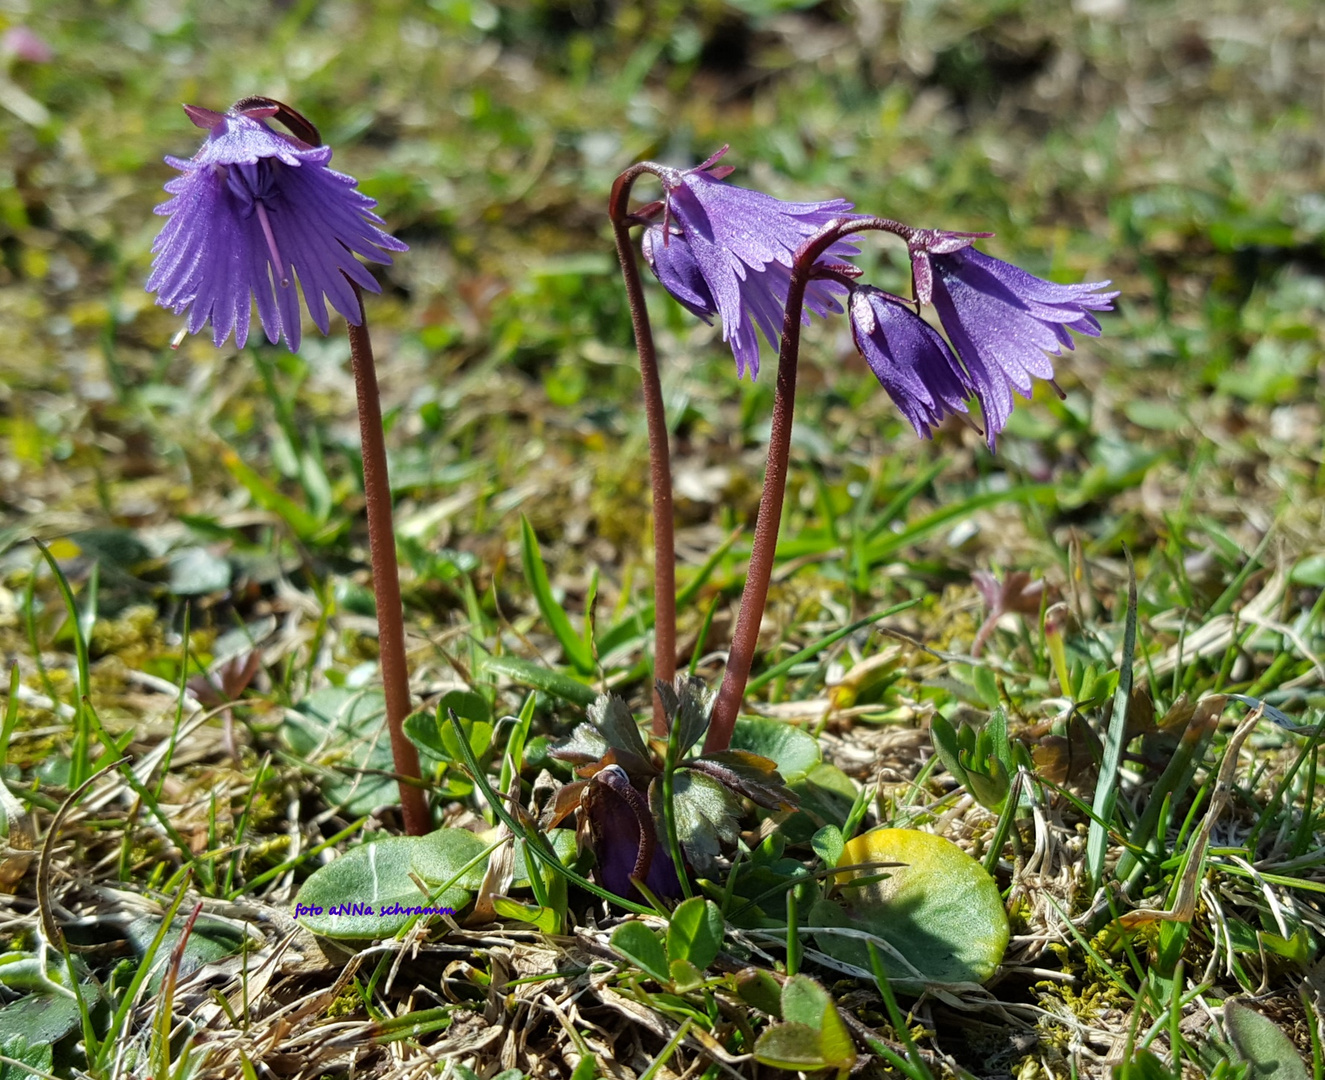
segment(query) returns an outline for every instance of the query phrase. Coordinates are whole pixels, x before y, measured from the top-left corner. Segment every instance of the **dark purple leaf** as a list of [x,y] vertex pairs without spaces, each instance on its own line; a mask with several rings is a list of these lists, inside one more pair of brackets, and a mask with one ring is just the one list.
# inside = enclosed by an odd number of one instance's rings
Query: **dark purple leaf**
[[624,769],[610,764],[593,776],[584,790],[582,799],[587,827],[598,864],[595,875],[602,885],[625,899],[639,896],[632,881],[641,880],[658,897],[678,897],[681,892],[675,869],[664,851],[659,849],[654,821],[644,796],[633,787]]
[[625,702],[613,695],[602,695],[588,709],[589,722],[595,726],[606,741],[607,747],[614,751],[614,761],[633,777],[647,778],[656,774],[658,770],[642,738],[639,727]]
[[599,761],[608,752],[608,745],[596,728],[589,724],[579,724],[565,740],[550,748],[548,752],[552,758],[578,765]]

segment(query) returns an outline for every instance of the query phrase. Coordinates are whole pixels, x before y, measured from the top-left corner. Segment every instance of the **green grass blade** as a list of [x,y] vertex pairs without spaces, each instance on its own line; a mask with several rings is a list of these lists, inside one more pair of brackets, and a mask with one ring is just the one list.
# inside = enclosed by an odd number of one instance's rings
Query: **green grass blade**
[[[1051,484],[1034,484],[1015,487],[1002,491],[988,491],[942,507],[896,533],[888,532],[864,546],[863,555],[869,565],[875,565],[893,556],[896,552],[977,511],[1010,501],[1043,502],[1052,503],[1056,497],[1056,487]],[[777,545],[777,558],[781,560],[823,553],[840,545],[835,538],[825,535],[788,538]]]
[[1117,800],[1117,786],[1125,740],[1127,716],[1133,681],[1133,666],[1136,642],[1138,595],[1135,569],[1130,551],[1124,548],[1129,572],[1128,600],[1118,681],[1109,725],[1104,742],[1103,757],[1092,807],[1093,813],[1087,839],[1087,868],[1093,887],[1098,887],[1101,881],[1108,844],[1108,834]]
[[934,462],[907,483],[877,516],[873,515],[874,523],[866,534],[866,541],[876,541],[904,511],[917,494],[926,489],[932,482],[950,463],[951,459],[944,457]]
[[827,635],[751,679],[747,685],[747,694],[755,692],[761,687],[785,674],[798,664],[810,659],[837,642],[855,632],[880,620],[915,606],[921,602],[918,598],[900,603],[882,611],[858,620]]
[[871,969],[874,974],[876,985],[884,1002],[890,1022],[906,1052],[906,1059],[894,1055],[898,1060],[893,1063],[914,1080],[933,1080],[932,1074],[921,1056],[897,1003],[880,954],[873,941],[867,943]]
[[222,454],[222,462],[231,474],[248,492],[258,506],[277,515],[287,524],[298,539],[309,543],[319,539],[319,533],[323,532],[323,524],[312,514],[285,495],[263,476],[244,462],[235,451],[227,447]]
[[76,698],[74,702],[73,733],[68,788],[77,788],[91,773],[90,759],[91,731],[86,700],[90,692],[90,664],[87,642],[83,632],[83,621],[78,610],[69,581],[46,545],[37,538],[36,544],[52,572],[65,605],[74,639],[78,679]]
[[545,621],[556,637],[569,661],[582,674],[591,674],[594,669],[593,653],[585,638],[576,633],[563,606],[554,597],[547,571],[535,533],[527,518],[521,515],[521,554],[525,578]]
[[592,687],[568,675],[548,668],[536,662],[512,656],[489,656],[482,659],[480,665],[482,670],[509,678],[519,684],[531,687],[585,708],[592,704],[599,693]]
[[511,791],[512,780],[517,780],[523,767],[523,755],[535,710],[536,698],[534,694],[527,695],[520,712],[516,718],[503,755],[499,786],[502,791]]

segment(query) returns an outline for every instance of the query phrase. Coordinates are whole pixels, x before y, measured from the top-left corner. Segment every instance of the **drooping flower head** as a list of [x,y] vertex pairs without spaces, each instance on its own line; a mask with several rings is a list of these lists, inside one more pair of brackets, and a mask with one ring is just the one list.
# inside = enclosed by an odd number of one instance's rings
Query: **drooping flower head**
[[607,889],[622,897],[634,898],[639,896],[632,879],[640,881],[656,896],[670,898],[683,895],[675,867],[667,851],[659,842],[656,824],[646,797],[634,788],[625,770],[620,765],[610,764],[595,773],[584,789],[582,802],[589,841],[598,859],[595,876]]
[[[146,288],[158,293],[158,303],[179,314],[191,308],[186,329],[194,334],[210,321],[218,348],[233,330],[237,347],[244,347],[249,331],[252,295],[267,339],[275,344],[282,336],[293,352],[301,340],[301,316],[296,277],[314,323],[325,334],[330,330],[326,302],[356,326],[363,318],[351,281],[374,293],[381,288],[355,255],[377,263],[391,263],[390,251],[407,251],[407,246],[377,226],[385,224],[372,210],[376,202],[356,190],[357,181],[328,167],[333,150],[320,142],[316,129],[291,108],[265,98],[246,98],[224,114],[192,105],[184,108],[193,123],[209,132],[201,149],[189,160],[167,157],[166,162],[183,173],[165,186],[174,197],[155,209],[170,218],[153,244],[154,263]],[[267,125],[267,119],[278,118],[296,134],[285,134]]]
[[[723,182],[732,168],[716,164],[726,148],[690,171],[664,169],[659,173],[665,192],[663,222],[649,226],[642,241],[645,258],[663,286],[691,312],[708,321],[715,315],[722,319],[723,339],[731,345],[740,376],[748,369],[753,379],[759,372],[760,350],[757,329],[776,350],[781,335],[793,255],[803,242],[828,222],[850,214],[852,204],[840,199],[808,203],[793,203]],[[806,290],[804,321],[808,324],[810,310],[823,317],[843,310],[838,299],[847,292],[845,285],[833,280],[812,280]],[[855,243],[840,241],[829,248],[818,264],[851,277],[859,271],[840,260],[859,254]]]
[[922,438],[931,438],[931,431],[946,415],[969,412],[966,400],[976,390],[969,376],[940,335],[899,298],[863,284],[852,291],[849,302],[850,321],[855,344],[890,397]]
[[1035,377],[1052,381],[1054,372],[1049,356],[1074,347],[1070,331],[1098,337],[1101,327],[1091,312],[1110,310],[1117,291],[1103,292],[1109,281],[1068,285],[1054,284],[972,248],[974,235],[931,230],[915,230],[909,239],[917,304],[933,303],[949,339],[966,370],[984,415],[990,449],[1005,426],[1012,410],[1012,390],[1029,399]]

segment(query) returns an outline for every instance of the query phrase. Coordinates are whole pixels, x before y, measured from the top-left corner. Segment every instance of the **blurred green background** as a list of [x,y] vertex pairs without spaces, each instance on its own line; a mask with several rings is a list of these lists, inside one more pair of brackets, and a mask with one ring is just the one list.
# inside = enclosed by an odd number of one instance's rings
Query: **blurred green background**
[[[938,469],[902,506],[899,522],[962,500],[1012,492],[1006,505],[974,511],[867,566],[813,566],[800,599],[829,597],[850,576],[849,606],[964,586],[972,566],[1060,567],[1073,537],[1108,561],[1129,541],[1153,580],[1153,611],[1197,610],[1246,567],[1275,522],[1304,589],[1321,585],[1321,336],[1325,307],[1325,190],[1322,185],[1325,14],[1319,4],[1010,0],[645,3],[436,0],[431,3],[5,2],[0,20],[40,36],[50,59],[8,57],[0,94],[0,541],[13,588],[33,563],[26,538],[76,536],[79,552],[110,546],[128,577],[102,599],[107,611],[145,600],[173,619],[187,596],[221,626],[297,562],[350,599],[362,592],[356,434],[344,339],[310,337],[298,357],[255,338],[241,354],[202,335],[170,350],[179,322],[143,291],[169,154],[189,156],[199,142],[179,103],[221,107],[254,92],[289,102],[311,118],[411,251],[379,273],[384,295],[369,302],[381,367],[412,617],[424,628],[451,623],[461,605],[456,582],[472,574],[481,595],[505,569],[520,512],[529,514],[572,593],[592,565],[604,570],[606,602],[625,605],[647,580],[648,499],[635,358],[603,208],[615,173],[644,156],[685,166],[730,143],[733,181],[789,198],[839,198],[916,225],[997,232],[986,250],[1058,281],[1112,279],[1123,294],[1103,333],[1057,364],[1065,402],[1044,390],[1018,408],[994,458],[975,432],[951,422],[933,443],[918,443],[856,356],[840,318],[808,333],[786,538],[820,552],[842,540],[846,514],[868,519],[932,464]],[[676,436],[682,562],[698,563],[733,526],[753,522],[772,379],[739,383],[718,335],[650,288]],[[904,290],[903,253],[883,239],[866,246],[867,279]]]

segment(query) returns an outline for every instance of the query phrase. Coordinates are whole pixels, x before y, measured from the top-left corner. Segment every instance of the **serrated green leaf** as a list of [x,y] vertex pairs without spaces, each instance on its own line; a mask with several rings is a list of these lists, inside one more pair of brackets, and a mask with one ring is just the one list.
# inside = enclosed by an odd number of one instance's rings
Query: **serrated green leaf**
[[697,896],[680,903],[670,917],[667,938],[667,955],[671,961],[686,960],[702,971],[712,963],[721,948],[725,926],[720,909],[711,901]]
[[670,973],[666,953],[661,939],[642,922],[631,921],[622,924],[613,933],[609,942],[611,948],[658,982],[665,984],[670,983]]
[[604,694],[597,698],[588,711],[589,722],[601,733],[609,748],[615,752],[616,761],[631,776],[648,776],[657,772],[646,747],[638,724],[626,703],[616,695]]
[[707,730],[709,706],[705,684],[701,680],[683,675],[678,676],[675,688],[661,681],[656,682],[655,687],[662,701],[665,715],[669,722],[669,730],[675,734],[678,758],[682,758]]
[[599,731],[591,723],[582,723],[575,726],[567,737],[550,746],[548,753],[553,758],[575,764],[585,764],[598,761],[608,752],[608,744]]
[[[701,873],[709,873],[723,844],[734,844],[739,836],[740,803],[736,796],[720,783],[708,776],[689,768],[677,769],[673,777],[673,806],[677,835],[688,861]],[[654,781],[649,787],[649,804],[655,819],[662,819],[661,783]]]
[[729,749],[690,759],[685,762],[685,766],[709,775],[737,793],[768,809],[794,808],[797,804],[796,795],[784,784],[775,762],[768,758],[745,750]]

